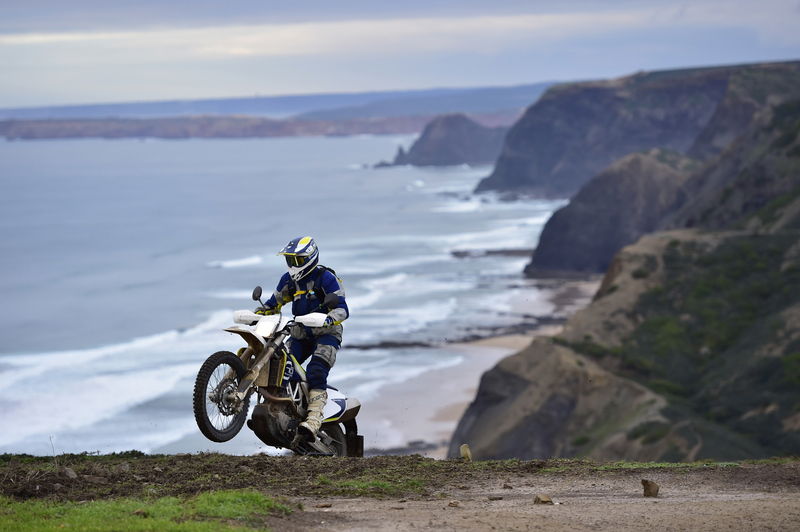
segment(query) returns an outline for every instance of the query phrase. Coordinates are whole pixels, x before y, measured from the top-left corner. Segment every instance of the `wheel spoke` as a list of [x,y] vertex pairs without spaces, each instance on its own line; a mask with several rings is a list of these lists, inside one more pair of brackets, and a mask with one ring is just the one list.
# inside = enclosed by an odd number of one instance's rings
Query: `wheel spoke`
[[232,367],[226,364],[221,364],[214,369],[210,376],[206,390],[206,395],[207,399],[206,403],[209,422],[218,430],[223,431],[227,429],[234,423],[236,416],[236,412],[231,412],[230,406],[225,403],[227,395],[235,391],[236,382],[230,379],[225,379],[229,374],[235,373]]
[[236,435],[243,425],[248,413],[249,396],[240,401],[237,396],[238,380],[245,370],[240,359],[230,352],[221,351],[209,357],[202,366],[195,383],[193,398],[195,418],[202,433],[211,440],[219,442],[227,441]]

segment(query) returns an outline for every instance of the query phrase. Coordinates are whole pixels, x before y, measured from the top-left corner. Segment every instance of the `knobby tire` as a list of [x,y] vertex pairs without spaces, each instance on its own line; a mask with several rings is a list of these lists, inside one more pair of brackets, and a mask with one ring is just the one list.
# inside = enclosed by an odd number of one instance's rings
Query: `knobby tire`
[[196,422],[201,432],[210,440],[216,442],[226,442],[238,434],[245,422],[249,411],[249,394],[245,399],[240,410],[233,415],[232,422],[222,429],[217,429],[209,417],[207,391],[209,381],[217,368],[224,364],[235,371],[237,385],[245,375],[246,370],[240,358],[230,352],[222,351],[213,354],[204,362],[199,371],[195,383],[193,397],[193,406]]

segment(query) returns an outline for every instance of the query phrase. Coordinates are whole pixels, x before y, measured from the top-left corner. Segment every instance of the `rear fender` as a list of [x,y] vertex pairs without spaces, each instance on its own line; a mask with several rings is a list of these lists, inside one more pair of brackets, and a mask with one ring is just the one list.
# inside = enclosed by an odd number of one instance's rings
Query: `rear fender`
[[344,423],[355,419],[361,408],[361,404],[359,400],[355,398],[347,398],[346,403],[345,409],[339,420]]
[[361,405],[357,399],[353,398],[349,398],[340,391],[328,388],[328,400],[324,408],[323,414],[324,418],[323,422],[335,422],[333,421],[344,422],[353,419],[359,412]]

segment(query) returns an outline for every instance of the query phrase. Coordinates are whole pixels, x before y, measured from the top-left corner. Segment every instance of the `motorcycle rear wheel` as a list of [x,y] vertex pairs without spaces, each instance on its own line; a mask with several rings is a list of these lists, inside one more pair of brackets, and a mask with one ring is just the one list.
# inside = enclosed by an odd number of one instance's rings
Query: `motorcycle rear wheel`
[[245,374],[246,370],[240,358],[230,352],[220,351],[210,356],[202,365],[196,379],[193,396],[193,408],[196,421],[201,432],[210,440],[216,442],[226,442],[238,434],[245,422],[249,411],[249,394],[239,406],[226,399],[237,390],[239,383]]
[[341,426],[338,422],[332,422],[321,425],[320,431],[325,433],[334,440],[333,444],[331,446],[337,457],[344,457],[348,456],[347,441]]

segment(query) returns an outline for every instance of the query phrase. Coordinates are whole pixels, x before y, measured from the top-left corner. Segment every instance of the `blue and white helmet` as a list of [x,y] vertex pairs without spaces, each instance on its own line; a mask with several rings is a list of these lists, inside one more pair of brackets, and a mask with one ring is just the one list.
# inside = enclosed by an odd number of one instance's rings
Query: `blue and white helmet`
[[318,263],[318,248],[313,238],[309,236],[294,238],[277,254],[284,255],[287,263],[289,273],[292,279],[297,282],[306,276],[314,270]]

